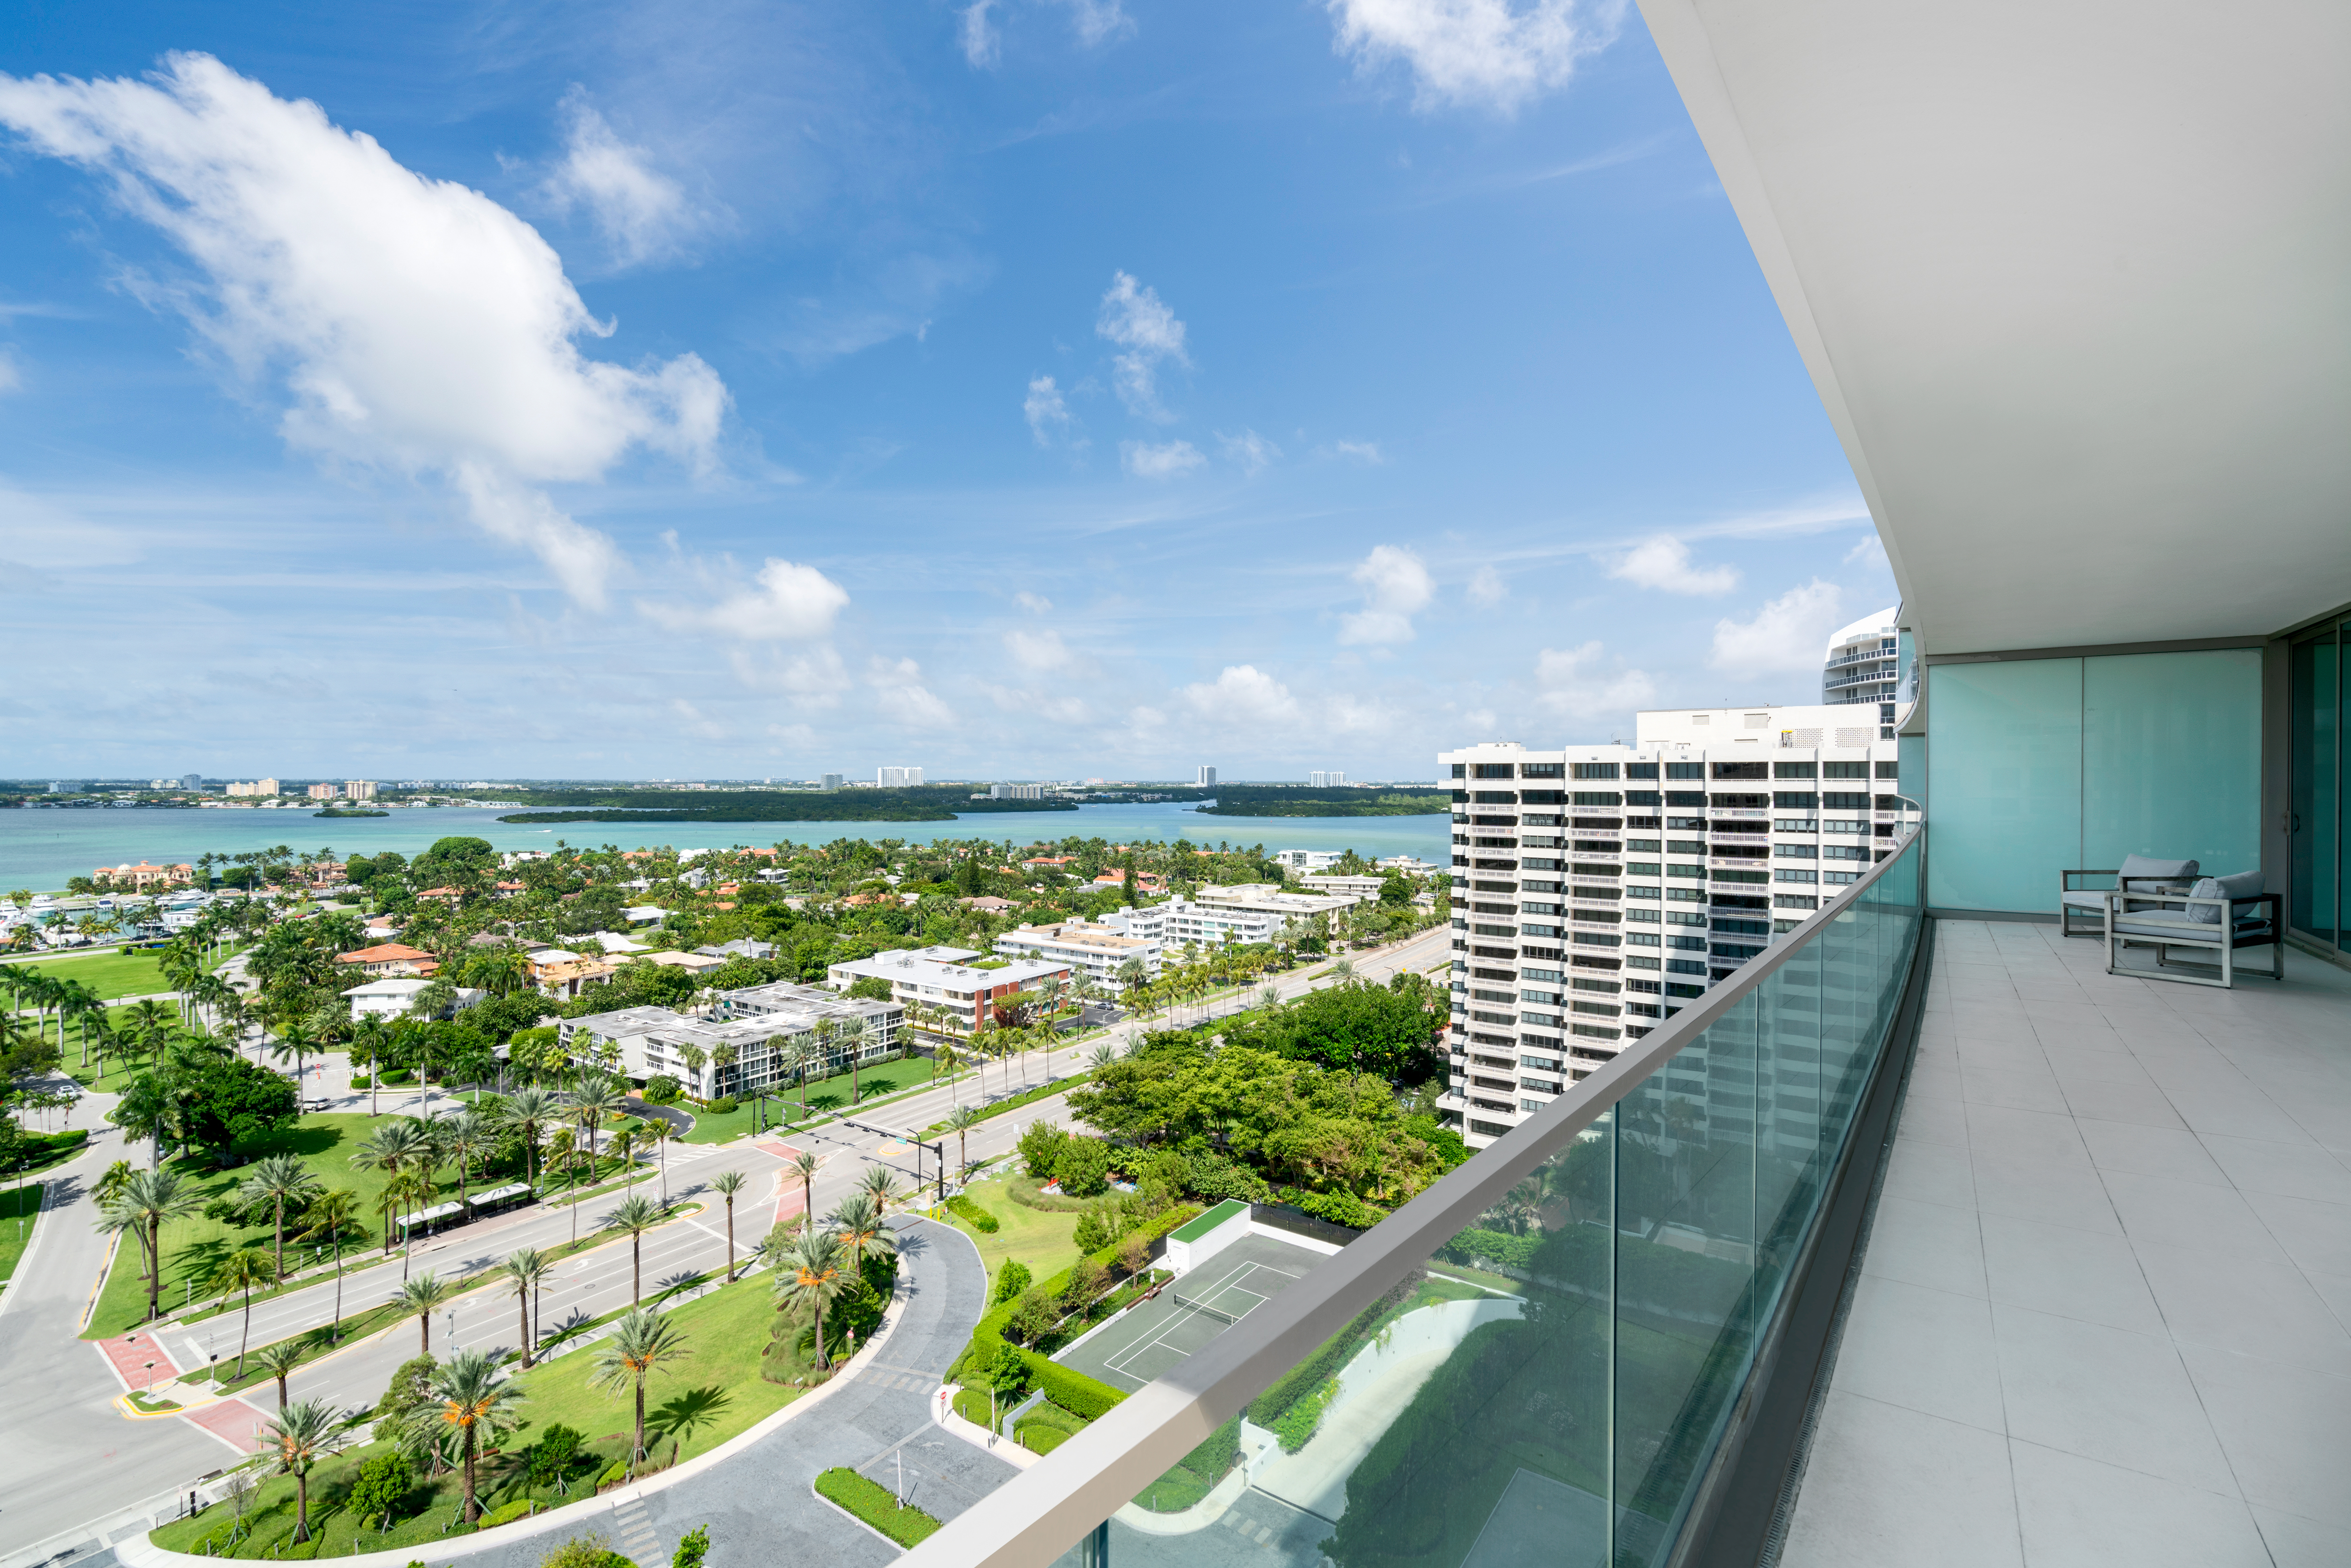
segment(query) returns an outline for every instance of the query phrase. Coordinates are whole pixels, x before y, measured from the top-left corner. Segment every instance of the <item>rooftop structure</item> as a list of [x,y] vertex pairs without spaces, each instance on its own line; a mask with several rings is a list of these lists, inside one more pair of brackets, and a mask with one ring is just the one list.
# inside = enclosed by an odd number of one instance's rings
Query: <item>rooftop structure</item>
[[371,976],[432,976],[439,968],[439,958],[429,951],[394,943],[385,943],[341,954],[335,959],[338,964],[355,967],[359,972]]
[[977,951],[941,946],[917,949],[891,950],[870,958],[831,965],[827,974],[830,983],[843,989],[860,978],[881,978],[892,986],[893,998],[902,1006],[924,1008],[923,1020],[950,1034],[964,1035],[991,1023],[990,1010],[1017,999],[1031,1000],[1050,985],[1067,982],[1071,977],[1068,964],[983,958]]
[[1145,980],[1157,977],[1164,951],[1163,942],[1129,935],[1110,925],[1074,920],[1053,925],[1024,925],[996,938],[996,952],[1009,958],[1034,953],[1042,960],[1062,965],[1106,990],[1115,992],[1124,988],[1120,973],[1129,962],[1140,963]]

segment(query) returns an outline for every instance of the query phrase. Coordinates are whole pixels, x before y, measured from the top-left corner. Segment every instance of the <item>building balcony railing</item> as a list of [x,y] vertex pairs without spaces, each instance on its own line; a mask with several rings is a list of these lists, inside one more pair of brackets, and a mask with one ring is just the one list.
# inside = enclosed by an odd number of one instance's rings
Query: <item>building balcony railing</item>
[[[1890,1042],[1923,926],[1922,837],[1915,831],[1820,910],[1706,990],[1646,1033],[1384,1221],[1239,1320],[905,1555],[905,1568],[1175,1568],[1231,1554],[1201,1530],[1246,1519],[1254,1549],[1297,1566],[1525,1561],[1655,1565],[1679,1560],[1712,1526],[1834,1194],[1850,1196],[1844,1163]],[[1515,1104],[1454,1091],[1443,1104],[1514,1115]]]

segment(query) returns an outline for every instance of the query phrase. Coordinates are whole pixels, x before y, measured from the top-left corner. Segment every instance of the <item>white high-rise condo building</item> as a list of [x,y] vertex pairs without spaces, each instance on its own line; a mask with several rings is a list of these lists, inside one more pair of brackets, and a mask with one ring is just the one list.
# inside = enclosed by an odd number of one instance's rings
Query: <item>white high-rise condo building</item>
[[1203,765],[1197,768],[1196,787],[1214,787],[1217,781],[1217,769],[1212,766]]
[[924,769],[919,767],[885,767],[877,768],[877,787],[883,788],[921,786],[924,781]]
[[1441,1109],[1474,1147],[1489,1143],[1753,957],[1895,847],[1901,810],[1896,744],[1843,708],[1761,707],[1642,712],[1635,743],[1530,749],[1517,743],[1487,743],[1438,756],[1453,791],[1451,1078]]
[[1897,722],[1897,706],[1916,700],[1916,679],[1913,663],[1904,648],[1898,622],[1899,608],[1887,608],[1842,628],[1830,638],[1824,661],[1822,702],[1830,706],[1876,704],[1881,732],[1888,738]]
[[1311,788],[1340,787],[1346,785],[1346,773],[1339,770],[1326,771],[1310,771],[1308,783]]

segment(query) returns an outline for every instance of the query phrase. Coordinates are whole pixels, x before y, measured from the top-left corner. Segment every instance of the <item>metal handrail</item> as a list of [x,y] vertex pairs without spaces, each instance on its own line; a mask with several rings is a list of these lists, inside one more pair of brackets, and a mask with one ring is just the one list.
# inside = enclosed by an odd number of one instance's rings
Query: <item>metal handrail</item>
[[983,1499],[899,1560],[907,1568],[1032,1568],[1052,1562],[1169,1469],[1255,1397],[1502,1198],[1515,1185],[1634,1092],[1760,987],[1922,842],[1914,822],[1898,848],[1755,958],[1540,1111],[1217,1337],[1210,1344],[1088,1426],[1085,1442],[1068,1442]]

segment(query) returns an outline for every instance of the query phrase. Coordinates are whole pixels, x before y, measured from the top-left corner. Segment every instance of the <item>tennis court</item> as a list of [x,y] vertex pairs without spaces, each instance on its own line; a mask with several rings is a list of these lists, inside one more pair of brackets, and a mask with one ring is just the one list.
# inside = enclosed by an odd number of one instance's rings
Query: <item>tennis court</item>
[[1324,1260],[1324,1254],[1259,1233],[1235,1241],[1164,1289],[1156,1298],[1141,1304],[1061,1353],[1056,1360],[1121,1389],[1135,1390],[1168,1372]]

